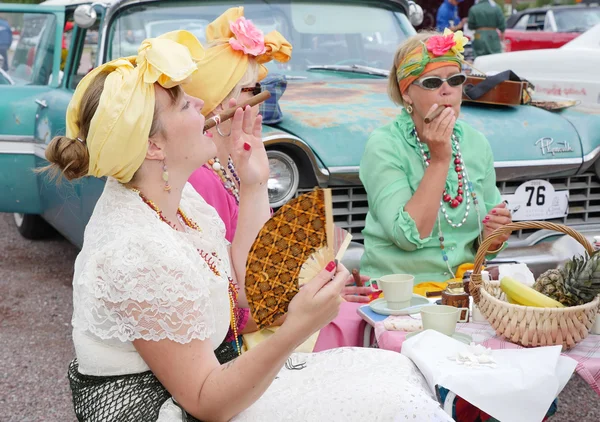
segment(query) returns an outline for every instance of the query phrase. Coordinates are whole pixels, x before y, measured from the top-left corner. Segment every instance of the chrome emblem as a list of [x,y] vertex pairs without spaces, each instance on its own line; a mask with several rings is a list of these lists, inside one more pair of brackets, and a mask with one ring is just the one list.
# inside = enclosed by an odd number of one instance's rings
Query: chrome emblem
[[555,142],[553,138],[549,137],[545,137],[536,141],[535,145],[540,147],[542,155],[550,154],[553,156],[560,153],[566,153],[574,151],[572,147],[568,141],[559,141]]

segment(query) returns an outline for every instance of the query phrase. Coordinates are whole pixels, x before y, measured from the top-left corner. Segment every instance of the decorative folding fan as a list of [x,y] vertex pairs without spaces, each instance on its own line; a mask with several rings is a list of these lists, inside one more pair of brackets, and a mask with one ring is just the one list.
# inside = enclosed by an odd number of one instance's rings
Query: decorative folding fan
[[246,268],[245,290],[252,315],[259,328],[271,326],[275,320],[287,312],[289,303],[299,290],[299,286],[309,281],[325,267],[327,263],[335,259],[341,259],[349,244],[352,236],[346,231],[333,225],[331,190],[317,188],[290,201],[280,208],[264,225],[251,248]]

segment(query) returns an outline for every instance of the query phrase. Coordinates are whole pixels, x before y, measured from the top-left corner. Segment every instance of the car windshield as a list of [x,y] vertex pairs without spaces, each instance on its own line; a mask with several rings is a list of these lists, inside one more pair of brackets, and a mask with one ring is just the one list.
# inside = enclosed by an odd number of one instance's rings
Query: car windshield
[[[281,32],[293,45],[292,60],[284,64],[272,62],[266,65],[271,70],[291,76],[301,73],[307,76],[306,71],[316,66],[321,71],[344,71],[362,73],[364,67],[386,70],[390,68],[396,48],[415,31],[404,14],[371,5],[329,3],[320,1],[295,3],[296,2],[265,2],[244,4],[245,17],[253,21],[265,34],[273,30]],[[236,7],[239,3],[208,2],[197,5],[180,2],[162,2],[157,5],[130,8],[118,17],[111,27],[108,60],[134,54],[143,39],[178,29],[186,29],[193,33],[206,45],[205,26],[230,7]]]
[[560,10],[554,12],[554,14],[558,32],[584,32],[600,22],[600,8],[582,7],[578,9]]

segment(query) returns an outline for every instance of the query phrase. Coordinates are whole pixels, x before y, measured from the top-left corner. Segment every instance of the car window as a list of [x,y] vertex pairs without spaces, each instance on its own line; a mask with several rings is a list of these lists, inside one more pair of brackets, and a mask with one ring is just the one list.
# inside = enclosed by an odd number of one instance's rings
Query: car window
[[56,23],[56,16],[51,14],[12,12],[0,13],[0,55],[3,68],[15,84],[26,85],[47,85],[51,80],[55,49]]
[[558,31],[561,32],[584,32],[586,31],[600,22],[600,8],[583,7],[580,9],[558,10],[554,12],[555,19]]
[[88,29],[82,29],[83,46],[80,54],[75,57],[76,62],[73,67],[74,73],[69,80],[69,88],[74,89],[84,76],[88,73],[95,67],[98,47],[98,39],[99,19],[95,24],[95,25]]
[[533,13],[529,15],[529,18],[527,24],[527,30],[530,31],[540,31],[544,29],[544,24],[546,16],[546,12],[543,12],[539,13]]
[[517,30],[521,30],[523,31],[527,30],[527,25],[529,18],[529,14],[525,14],[520,18],[514,26],[513,29]]
[[[252,20],[265,34],[273,30],[280,32],[295,46],[291,61],[285,64],[273,62],[267,64],[270,70],[284,72],[305,71],[310,65],[327,65],[356,64],[389,70],[396,49],[414,30],[405,16],[383,8],[358,4],[343,4],[313,0],[308,3],[291,3],[279,0],[279,2],[248,3],[244,6],[246,18]],[[141,41],[175,29],[189,29],[205,44],[205,27],[227,9],[238,4],[233,2],[205,2],[195,5],[172,2],[161,2],[154,6],[131,7],[117,18],[109,28],[108,60],[135,54]]]

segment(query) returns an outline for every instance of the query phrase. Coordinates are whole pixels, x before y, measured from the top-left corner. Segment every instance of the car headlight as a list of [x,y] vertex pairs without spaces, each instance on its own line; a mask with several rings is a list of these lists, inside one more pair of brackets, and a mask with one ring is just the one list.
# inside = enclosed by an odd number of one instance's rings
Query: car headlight
[[268,194],[271,207],[276,208],[281,206],[294,197],[299,183],[299,173],[298,168],[293,159],[288,155],[280,151],[272,150],[267,152],[269,162],[270,174],[268,182]]

